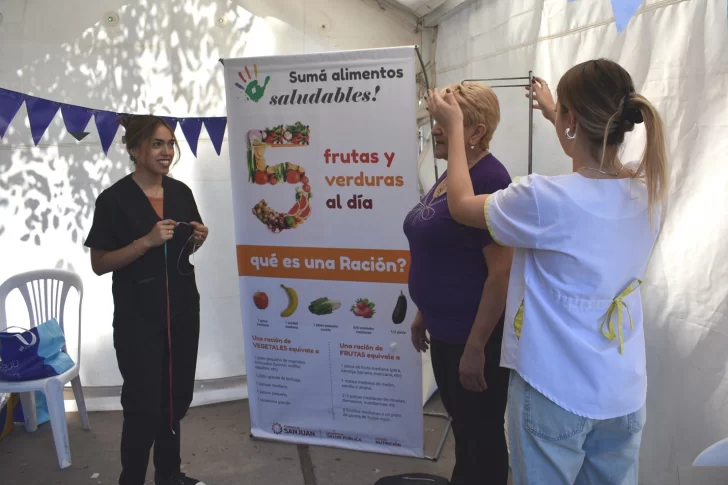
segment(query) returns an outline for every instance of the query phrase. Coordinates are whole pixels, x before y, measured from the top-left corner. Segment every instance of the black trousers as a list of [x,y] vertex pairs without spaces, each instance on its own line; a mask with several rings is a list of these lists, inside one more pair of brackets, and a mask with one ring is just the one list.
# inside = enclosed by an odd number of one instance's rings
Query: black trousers
[[[114,321],[114,343],[119,367],[123,380],[121,401],[123,410],[123,425],[121,443],[121,460],[122,468],[119,485],[144,485],[151,449],[154,444],[154,464],[156,472],[163,476],[175,475],[180,472],[181,463],[180,450],[180,421],[186,414],[192,401],[199,340],[199,311],[172,316],[172,402],[170,406],[169,351],[166,327],[150,332],[147,328],[139,327],[140,321]],[[170,407],[173,407],[173,415],[170,425]],[[140,324],[152,325],[151,320]]]
[[455,443],[456,460],[450,483],[454,485],[507,485],[509,466],[504,424],[510,370],[499,367],[502,332],[493,336],[486,347],[485,381],[488,387],[487,391],[478,393],[466,390],[460,383],[459,374],[459,364],[466,345],[447,343],[433,339],[431,343],[431,357],[435,378],[446,410],[453,420],[452,424]]

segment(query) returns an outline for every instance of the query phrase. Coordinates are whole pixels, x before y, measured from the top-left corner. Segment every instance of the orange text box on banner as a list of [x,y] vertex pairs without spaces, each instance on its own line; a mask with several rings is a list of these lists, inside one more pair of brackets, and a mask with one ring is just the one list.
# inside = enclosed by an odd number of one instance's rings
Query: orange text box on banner
[[239,276],[342,281],[407,284],[410,258],[409,250],[351,249],[304,247],[287,247],[239,245],[237,249]]

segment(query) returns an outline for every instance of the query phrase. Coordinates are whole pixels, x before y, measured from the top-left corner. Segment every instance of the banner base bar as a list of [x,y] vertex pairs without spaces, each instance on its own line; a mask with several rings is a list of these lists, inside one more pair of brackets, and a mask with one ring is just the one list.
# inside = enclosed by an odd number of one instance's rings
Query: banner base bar
[[447,414],[443,413],[429,412],[423,412],[424,416],[434,417],[438,417],[448,420],[444,431],[442,435],[434,456],[429,456],[427,455],[423,458],[432,461],[438,461],[440,456],[446,440],[452,425],[452,421],[451,417]]
[[[435,412],[423,412],[424,416],[440,418],[445,419],[447,422],[434,455],[425,455],[423,459],[431,461],[438,461],[439,459],[446,440],[452,426],[452,419],[448,414]],[[249,432],[249,438],[254,441],[260,441],[274,443],[283,443],[280,441],[256,436]]]

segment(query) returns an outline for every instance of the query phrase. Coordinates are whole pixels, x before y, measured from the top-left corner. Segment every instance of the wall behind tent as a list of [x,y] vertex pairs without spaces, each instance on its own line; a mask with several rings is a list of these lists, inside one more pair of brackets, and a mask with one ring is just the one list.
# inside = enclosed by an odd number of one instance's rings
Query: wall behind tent
[[[631,72],[638,91],[654,102],[665,119],[673,173],[669,207],[663,230],[650,263],[644,293],[648,363],[648,418],[643,440],[640,468],[641,482],[647,485],[678,485],[680,475],[687,475],[693,459],[705,448],[728,435],[728,297],[728,219],[726,215],[728,176],[727,152],[728,82],[728,24],[724,0],[662,1],[648,0],[621,35],[617,35],[609,1],[521,0],[473,1],[439,25],[437,60],[438,85],[470,77],[520,76],[532,69],[555,88],[560,76],[575,63],[604,56],[619,62]],[[498,91],[503,108],[503,121],[495,136],[493,150],[515,176],[526,174],[527,102],[520,93]],[[570,172],[570,162],[561,152],[551,125],[536,113],[533,170],[545,175]],[[628,138],[624,159],[638,159],[643,146],[644,131],[638,130]]]
[[[107,110],[177,116],[225,116],[224,74],[217,59],[239,57],[418,44],[414,20],[369,0],[262,0],[240,1],[190,0],[98,0],[92,3],[84,0],[0,0],[0,11],[5,19],[0,26],[0,87],[66,103]],[[90,410],[117,408],[119,378],[112,341],[111,276],[95,277],[82,243],[90,227],[95,199],[99,192],[128,173],[131,166],[121,141],[121,128],[107,156],[103,154],[93,120],[86,129],[91,133],[80,144],[66,132],[59,113],[38,147],[33,146],[24,106],[0,143],[0,247],[3,253],[0,280],[22,271],[51,267],[77,271],[85,281],[82,379],[87,388],[95,387],[109,399],[93,399],[93,388],[87,392]],[[236,266],[227,140],[218,158],[203,128],[196,159],[178,127],[182,156],[172,175],[191,186],[211,235],[204,249],[196,255],[198,285],[201,293],[202,327],[197,379],[208,383],[197,390],[215,389],[211,397],[198,392],[195,403],[247,396],[244,379],[224,381],[246,375]],[[28,320],[17,292],[9,317]],[[105,25],[106,12],[117,12],[120,20],[116,26]],[[221,14],[226,20],[217,25]]]

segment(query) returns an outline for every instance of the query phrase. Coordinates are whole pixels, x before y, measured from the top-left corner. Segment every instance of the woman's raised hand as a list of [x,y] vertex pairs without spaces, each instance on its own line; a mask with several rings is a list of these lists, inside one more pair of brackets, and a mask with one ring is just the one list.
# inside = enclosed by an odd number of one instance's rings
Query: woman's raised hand
[[[556,110],[556,104],[550,89],[546,81],[541,78],[534,76],[532,83],[533,91],[533,109],[541,110],[544,117],[553,123],[555,118]],[[527,92],[525,96],[529,98],[529,88],[525,87]]]
[[463,125],[463,113],[453,93],[448,89],[442,97],[436,89],[429,89],[427,97],[428,109],[429,113],[446,132],[450,132],[455,127]]

